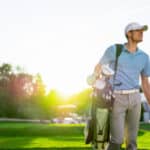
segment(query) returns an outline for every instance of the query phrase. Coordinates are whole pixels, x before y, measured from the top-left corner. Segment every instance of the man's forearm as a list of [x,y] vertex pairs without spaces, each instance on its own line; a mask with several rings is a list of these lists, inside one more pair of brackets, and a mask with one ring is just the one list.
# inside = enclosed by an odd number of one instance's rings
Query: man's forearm
[[149,104],[150,104],[150,84],[147,84],[143,85],[143,92]]
[[148,77],[145,76],[141,76],[142,86],[143,91],[146,98],[149,104],[150,104],[150,85]]
[[150,104],[150,89],[149,91],[150,87],[149,86],[149,89],[143,90],[145,96],[149,104]]

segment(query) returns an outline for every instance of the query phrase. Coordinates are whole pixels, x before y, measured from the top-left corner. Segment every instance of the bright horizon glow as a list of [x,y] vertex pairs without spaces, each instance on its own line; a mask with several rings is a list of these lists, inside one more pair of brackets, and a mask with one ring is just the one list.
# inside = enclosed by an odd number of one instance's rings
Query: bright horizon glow
[[[1,40],[0,48],[1,50],[0,63],[10,63],[13,65],[18,65],[25,68],[26,71],[33,74],[40,73],[44,82],[47,86],[47,90],[56,89],[65,95],[69,95],[80,91],[88,87],[86,81],[86,77],[92,72],[95,65],[99,60],[106,48],[112,44],[117,43],[122,43],[126,42],[124,35],[124,27],[130,22],[136,21],[142,24],[147,24],[150,26],[149,12],[150,6],[150,0],[111,0],[113,1],[105,0],[100,1],[96,0],[92,1],[88,0],[78,0],[74,1],[66,0],[57,0],[53,1],[45,0],[6,0],[4,1],[0,1],[0,42]],[[139,46],[148,53],[150,53],[149,41],[150,37],[150,31],[144,33],[144,41]]]

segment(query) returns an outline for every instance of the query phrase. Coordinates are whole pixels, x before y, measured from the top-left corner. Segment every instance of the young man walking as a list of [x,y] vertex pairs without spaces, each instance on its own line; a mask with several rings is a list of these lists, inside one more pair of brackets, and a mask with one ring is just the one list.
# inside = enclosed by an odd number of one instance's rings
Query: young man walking
[[[121,55],[119,56],[118,63],[117,71],[115,77],[115,79],[111,78],[110,82],[113,86],[115,98],[115,103],[114,101],[113,107],[110,114],[110,132],[111,138],[107,150],[120,150],[121,145],[124,139],[124,135],[125,133],[126,149],[129,150],[137,150],[137,137],[139,125],[140,116],[141,108],[141,99],[139,91],[140,87],[139,82],[139,78],[141,75],[141,82],[143,91],[150,105],[150,91],[149,93],[150,85],[148,78],[150,75],[150,59],[148,55],[138,47],[137,48],[138,43],[143,42],[143,32],[148,29],[148,25],[141,25],[138,23],[131,23],[126,26],[125,31],[125,35],[127,39],[127,43],[123,44],[122,49]],[[101,73],[101,65],[108,64],[110,68],[114,69],[116,52],[116,47],[114,44],[107,49],[97,65],[95,67],[94,71],[97,76]]]

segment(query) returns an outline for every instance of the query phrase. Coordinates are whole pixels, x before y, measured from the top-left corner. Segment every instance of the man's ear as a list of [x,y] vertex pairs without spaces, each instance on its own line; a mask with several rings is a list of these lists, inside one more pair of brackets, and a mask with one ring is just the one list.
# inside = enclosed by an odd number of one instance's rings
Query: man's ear
[[128,38],[131,37],[131,33],[132,35],[131,31],[130,31],[126,33],[126,35]]

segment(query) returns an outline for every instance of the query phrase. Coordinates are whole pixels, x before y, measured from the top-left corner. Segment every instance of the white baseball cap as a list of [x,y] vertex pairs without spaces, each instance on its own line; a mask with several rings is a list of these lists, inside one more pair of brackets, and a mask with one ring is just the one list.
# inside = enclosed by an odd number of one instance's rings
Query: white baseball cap
[[130,23],[126,26],[125,31],[125,35],[130,31],[136,30],[140,30],[147,31],[148,30],[148,26],[146,25],[140,25],[140,24],[136,22],[131,22],[133,23]]

